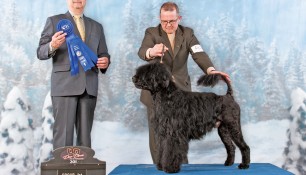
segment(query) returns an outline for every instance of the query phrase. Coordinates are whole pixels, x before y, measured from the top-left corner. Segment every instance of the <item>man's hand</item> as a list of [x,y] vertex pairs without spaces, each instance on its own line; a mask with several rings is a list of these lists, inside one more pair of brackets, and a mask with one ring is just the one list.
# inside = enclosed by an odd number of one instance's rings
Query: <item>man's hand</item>
[[100,57],[102,58],[98,58],[97,65],[98,68],[101,69],[106,69],[109,65],[109,59],[106,57]]
[[[149,55],[151,57],[160,57],[169,49],[162,43],[154,45],[154,47],[150,50]],[[164,53],[163,51],[163,47],[164,45]]]
[[65,42],[65,36],[68,34],[64,33],[62,32],[64,31],[58,31],[60,32],[56,32],[52,37],[51,43],[50,43],[52,48],[57,49]]
[[229,82],[231,82],[230,77],[229,75],[225,73],[220,71],[213,70],[208,73],[210,74],[218,74],[222,76]]

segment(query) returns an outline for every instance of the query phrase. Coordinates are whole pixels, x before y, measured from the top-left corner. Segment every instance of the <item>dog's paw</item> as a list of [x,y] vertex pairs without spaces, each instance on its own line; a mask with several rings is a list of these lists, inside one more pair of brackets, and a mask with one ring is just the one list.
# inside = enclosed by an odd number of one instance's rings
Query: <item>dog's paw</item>
[[170,166],[168,167],[164,167],[163,170],[164,172],[169,173],[178,173],[180,171],[180,167],[178,166]]
[[234,161],[232,160],[226,160],[224,164],[225,166],[229,166],[233,165]]
[[239,164],[238,168],[241,169],[248,169],[249,168],[249,164],[245,164],[241,163],[242,164]]
[[161,164],[157,164],[156,167],[158,170],[162,171],[163,170]]
[[179,169],[164,169],[164,172],[169,173],[177,173],[181,170]]

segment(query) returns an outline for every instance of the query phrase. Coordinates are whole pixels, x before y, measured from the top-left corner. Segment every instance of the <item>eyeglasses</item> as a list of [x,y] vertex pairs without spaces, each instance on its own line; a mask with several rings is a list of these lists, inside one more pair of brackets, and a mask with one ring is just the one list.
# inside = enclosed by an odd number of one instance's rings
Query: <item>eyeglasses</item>
[[171,25],[175,24],[178,20],[180,18],[178,18],[174,20],[165,21],[167,20],[161,20],[161,24],[164,25],[170,24]]

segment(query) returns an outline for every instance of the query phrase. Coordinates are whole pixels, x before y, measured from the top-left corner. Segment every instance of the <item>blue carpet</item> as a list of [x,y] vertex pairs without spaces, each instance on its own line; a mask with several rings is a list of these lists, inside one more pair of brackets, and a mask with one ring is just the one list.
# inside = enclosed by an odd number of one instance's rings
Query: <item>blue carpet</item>
[[[238,164],[234,164],[233,166],[225,166],[221,164],[186,164],[182,165],[180,172],[175,174],[184,175],[241,175],[293,175],[293,174],[274,165],[267,163],[252,163],[249,169],[241,170],[237,168]],[[137,165],[120,165],[116,167],[113,171],[108,174],[111,175],[164,175],[168,174],[162,171],[158,171],[155,166],[156,165],[150,164],[139,164]]]

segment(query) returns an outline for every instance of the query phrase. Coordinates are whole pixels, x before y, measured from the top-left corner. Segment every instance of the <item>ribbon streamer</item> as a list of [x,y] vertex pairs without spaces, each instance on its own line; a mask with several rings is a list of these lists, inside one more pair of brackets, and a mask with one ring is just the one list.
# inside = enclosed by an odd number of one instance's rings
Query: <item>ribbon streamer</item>
[[66,42],[68,50],[70,63],[71,71],[71,75],[74,76],[78,74],[79,72],[79,68],[78,63],[79,61],[82,67],[83,67],[84,71],[86,71],[90,69],[96,65],[98,59],[96,55],[90,49],[78,36],[73,33],[73,25],[70,20],[66,19],[63,19],[59,21],[57,25],[57,29],[58,31],[62,31],[67,34],[66,37]]

